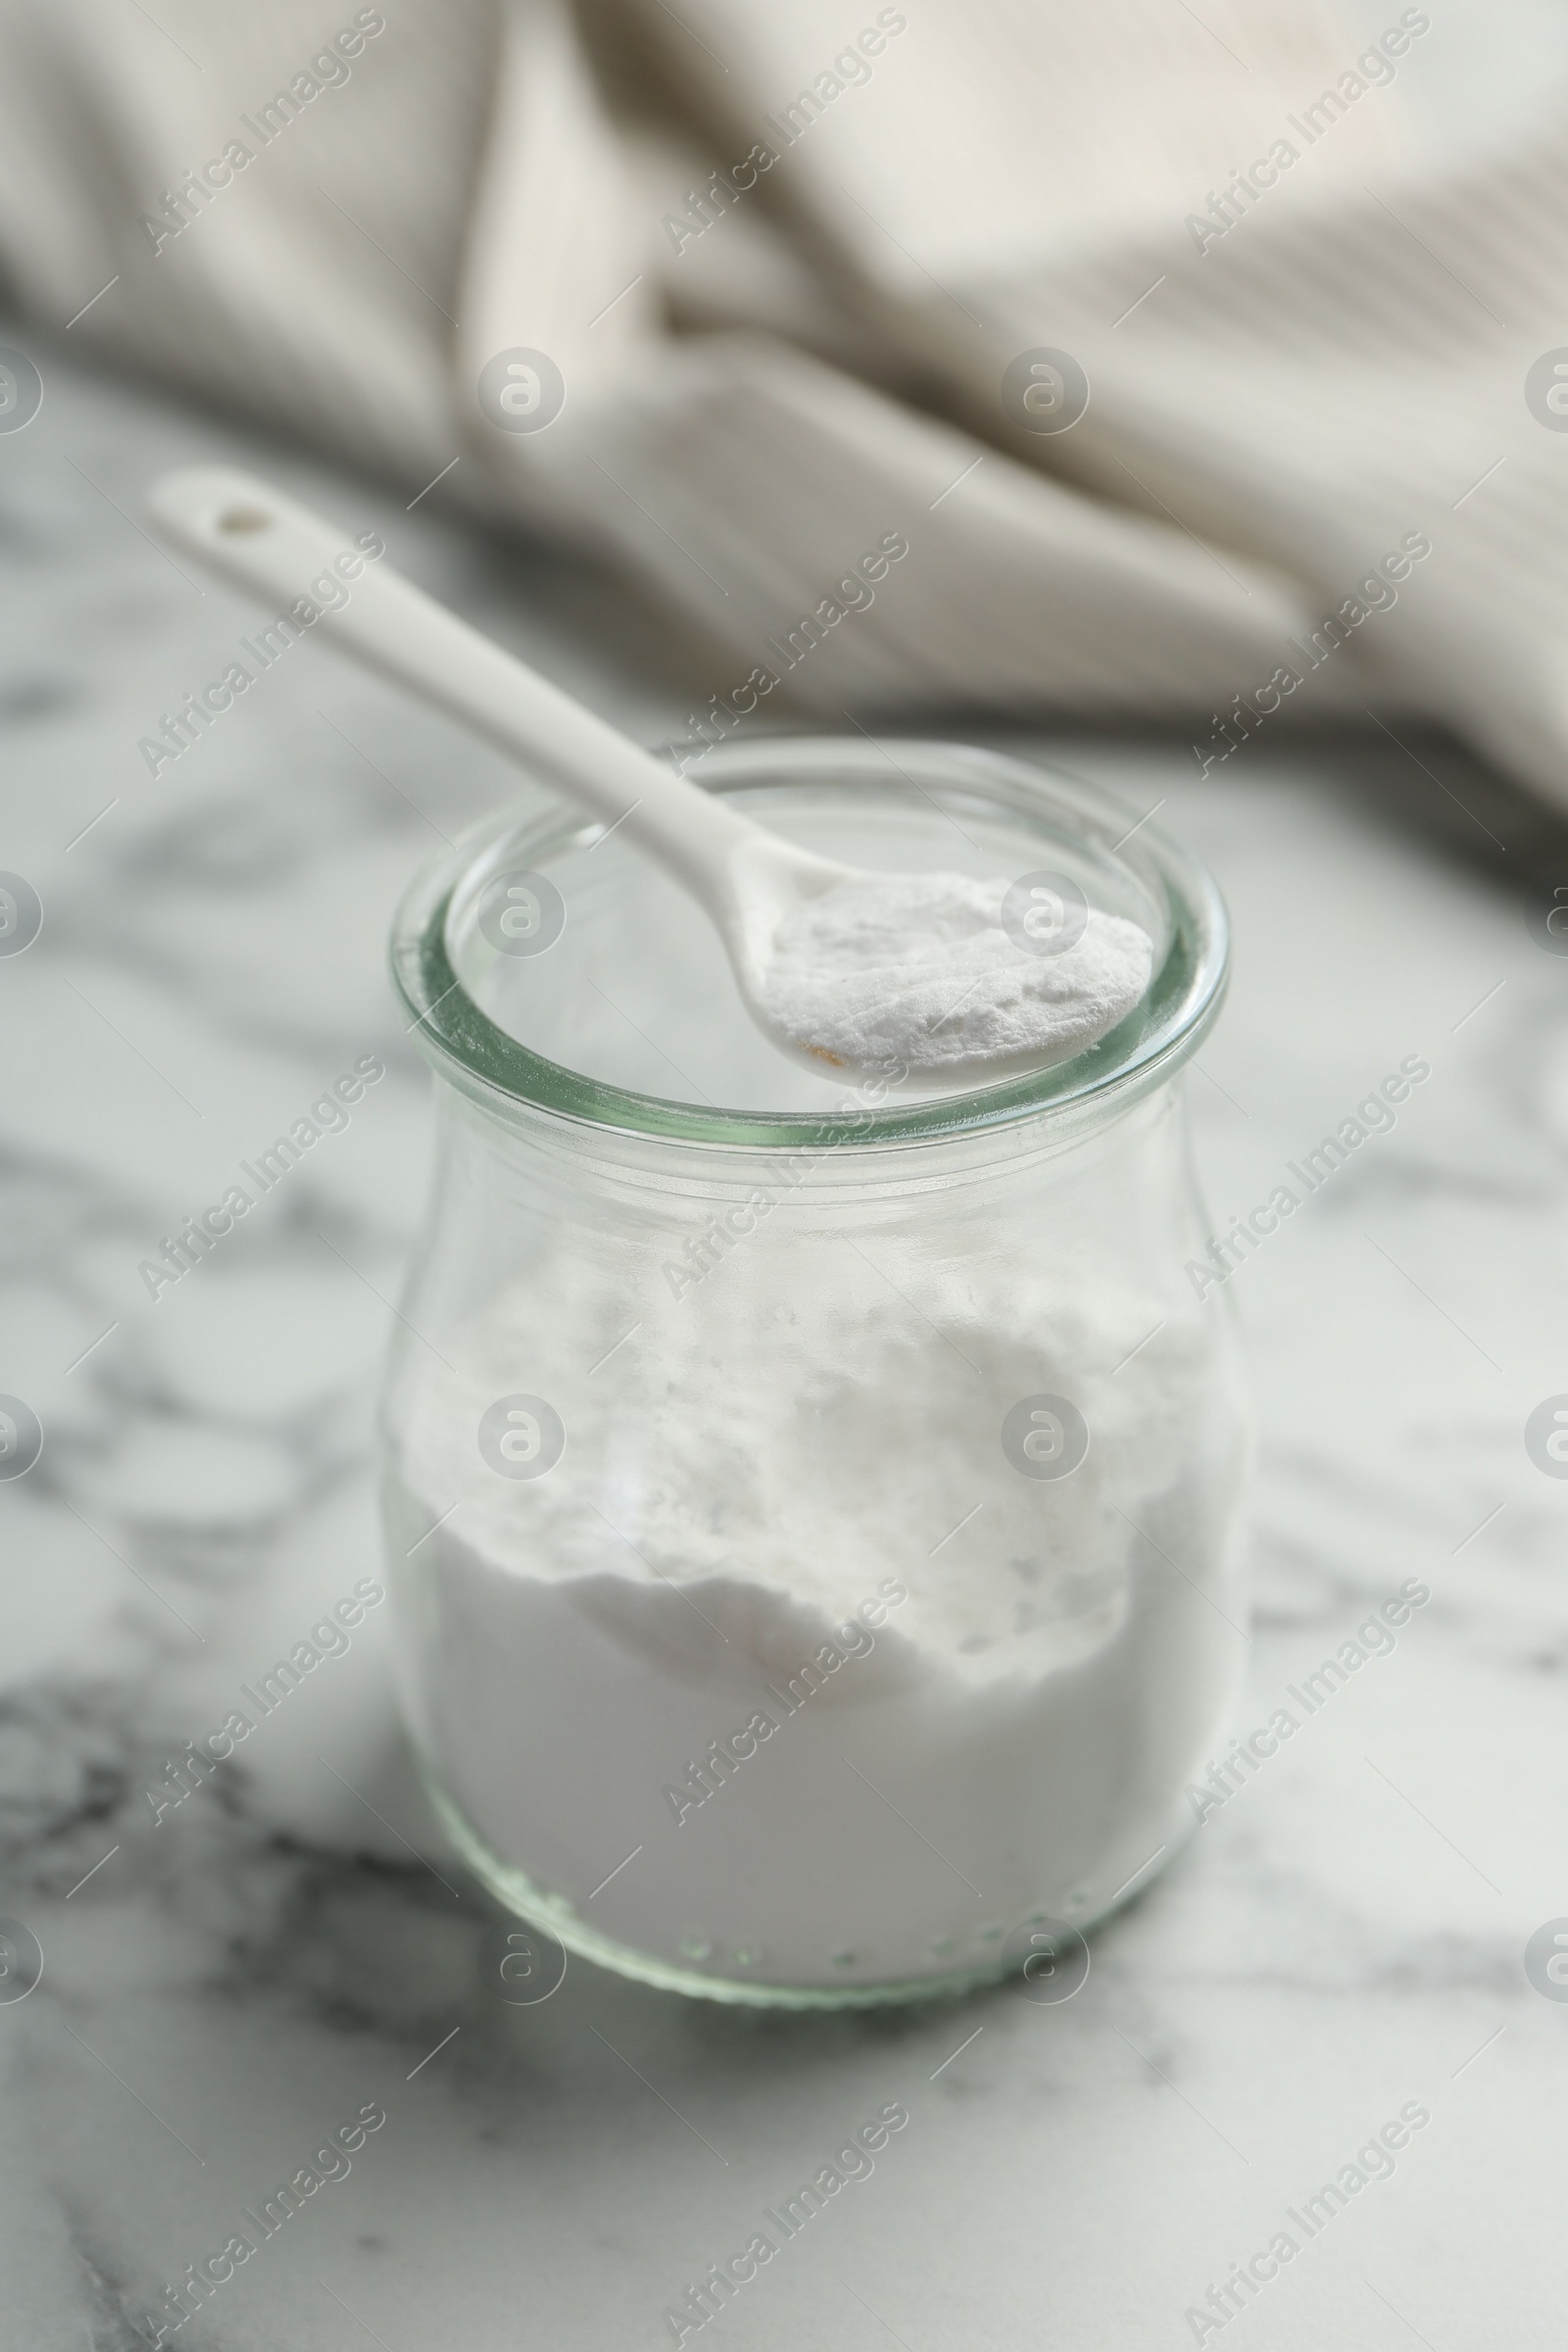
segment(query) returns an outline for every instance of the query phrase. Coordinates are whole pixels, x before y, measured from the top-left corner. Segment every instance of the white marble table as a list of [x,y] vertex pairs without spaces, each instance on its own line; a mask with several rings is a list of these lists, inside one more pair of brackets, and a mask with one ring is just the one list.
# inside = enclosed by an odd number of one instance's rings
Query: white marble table
[[[904,2102],[909,2127],[703,2334],[742,2352],[1169,2347],[1221,2335],[1277,2352],[1555,2346],[1568,2288],[1568,2007],[1529,1982],[1526,1940],[1568,1909],[1565,1483],[1540,1474],[1522,1443],[1530,1410],[1568,1384],[1568,962],[1537,944],[1556,837],[1442,745],[1273,743],[1200,781],[1180,745],[1042,745],[1177,828],[1217,870],[1237,919],[1236,989],[1193,1086],[1200,1162],[1215,1213],[1245,1208],[1404,1055],[1433,1066],[1398,1117],[1234,1278],[1261,1394],[1250,1728],[1407,1578],[1432,1597],[1096,1943],[1089,1983],[1061,2007],[1002,1991],[925,2010],[789,2019],[678,2001],[575,1965],[548,2004],[511,2010],[479,1989],[475,1949],[494,1914],[443,1848],[411,1785],[373,1617],[246,1765],[154,1824],[145,1790],[263,1656],[377,1563],[367,1466],[371,1381],[426,1172],[428,1086],[381,977],[391,899],[431,846],[512,787],[500,763],[304,646],[156,780],[135,747],[176,697],[220,671],[246,611],[184,580],[125,516],[156,466],[200,455],[247,458],[387,538],[395,559],[650,738],[679,725],[700,673],[672,682],[646,626],[569,564],[466,539],[432,514],[71,367],[44,346],[45,411],[0,448],[7,752],[2,864],[42,894],[43,935],[0,969],[5,1165],[0,1386],[36,1409],[48,1436],[36,1470],[0,1488],[3,1897],[46,1955],[38,1988],[0,2011],[7,2341],[39,2352],[128,2347],[172,2285],[363,2108],[385,2124],[170,2340],[202,2348],[657,2347],[665,2307],[883,2102]],[[336,1071],[372,1051],[389,1079],[201,1279],[149,1302],[136,1264]],[[1311,2234],[1289,2219],[1409,2104],[1431,2118]],[[1187,2316],[1285,2230],[1298,2249],[1223,2327]]]

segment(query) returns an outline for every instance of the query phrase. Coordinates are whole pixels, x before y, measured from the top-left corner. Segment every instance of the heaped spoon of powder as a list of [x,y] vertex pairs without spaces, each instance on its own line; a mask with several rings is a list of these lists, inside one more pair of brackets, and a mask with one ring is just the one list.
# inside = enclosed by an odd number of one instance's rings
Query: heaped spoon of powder
[[894,1057],[915,1076],[1008,1064],[1050,1064],[1082,1052],[1125,1018],[1145,994],[1152,971],[1152,942],[1138,923],[1074,903],[1070,886],[975,880],[953,872],[850,875],[800,906],[779,924],[761,990],[764,1006],[795,1047],[848,1067]]
[[310,629],[411,693],[464,722],[652,856],[688,889],[719,927],[749,1012],[773,1043],[795,1060],[851,1071],[897,1060],[910,1076],[984,1082],[1004,1067],[1054,1062],[1084,1050],[1131,1012],[1150,981],[1152,946],[1137,923],[1090,908],[1069,882],[1064,891],[981,881],[951,873],[881,873],[856,869],[797,847],[693,785],[394,572],[374,532],[353,538],[258,479],[230,469],[202,467],[162,476],[147,494],[147,514],[161,538],[220,579],[272,604],[288,636]]

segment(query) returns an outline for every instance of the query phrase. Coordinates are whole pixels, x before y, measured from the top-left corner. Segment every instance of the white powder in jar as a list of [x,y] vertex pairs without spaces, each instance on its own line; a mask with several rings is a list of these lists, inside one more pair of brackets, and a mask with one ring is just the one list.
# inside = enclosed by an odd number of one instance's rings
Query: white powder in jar
[[[721,1980],[827,1989],[901,1984],[987,1967],[1031,1914],[1088,1921],[1193,1821],[1180,1797],[1226,1713],[1242,1651],[1234,1543],[1243,1415],[1217,1319],[1113,1277],[1080,1293],[1000,1257],[931,1281],[915,1316],[854,1288],[801,1309],[744,1250],[679,1304],[621,1342],[631,1316],[618,1284],[554,1260],[444,1349],[459,1369],[407,1423],[388,1482],[391,1549],[416,1655],[412,1711],[433,1776],[489,1851],[577,1938]],[[564,1452],[542,1477],[499,1476],[480,1453],[475,1432],[498,1398],[544,1394],[565,1426]],[[1000,1441],[1007,1409],[1040,1394],[1071,1397],[1090,1430],[1087,1454],[1065,1478],[1023,1476]]]
[[777,931],[760,994],[766,1011],[793,1043],[838,1065],[859,1068],[892,1056],[913,1074],[941,1071],[954,1076],[1000,1061],[1047,1065],[1085,1051],[1129,1014],[1149,987],[1152,944],[1139,923],[1093,908],[1056,906],[1057,936],[1036,937],[1030,917],[1008,919],[1020,885],[935,872],[869,875],[831,888],[795,910]]

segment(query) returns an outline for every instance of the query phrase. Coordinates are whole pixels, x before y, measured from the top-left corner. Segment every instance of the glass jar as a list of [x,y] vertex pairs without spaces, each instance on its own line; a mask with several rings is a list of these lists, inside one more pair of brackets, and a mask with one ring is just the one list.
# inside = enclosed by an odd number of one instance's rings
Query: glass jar
[[1077,1059],[965,1094],[916,1095],[890,1069],[850,1084],[794,1067],[750,1025],[710,921],[615,832],[563,814],[493,817],[414,885],[394,926],[394,974],[440,1081],[438,1174],[391,1351],[382,1421],[384,1512],[402,1699],[434,1801],[474,1870],[503,1902],[575,1951],[658,1984],[730,2000],[807,2006],[908,1999],[1001,1975],[1108,1912],[1173,1851],[1197,1816],[1184,1794],[1226,1724],[1244,1649],[1239,1525],[1249,1447],[1245,1391],[1223,1296],[1187,1270],[1206,1248],[1177,1074],[1217,1014],[1227,969],[1223,906],[1194,859],[1093,789],[1014,759],[946,745],[770,737],[711,751],[701,781],[794,840],[863,866],[1069,878],[1095,906],[1139,919],[1154,942],[1154,976],[1141,1008]]

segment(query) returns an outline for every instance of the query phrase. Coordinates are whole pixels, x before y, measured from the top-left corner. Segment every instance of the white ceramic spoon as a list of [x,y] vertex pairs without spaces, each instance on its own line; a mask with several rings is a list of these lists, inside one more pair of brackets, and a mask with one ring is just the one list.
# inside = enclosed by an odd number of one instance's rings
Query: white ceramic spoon
[[[605,823],[634,839],[693,894],[720,930],[750,1013],[783,1051],[798,1053],[761,1004],[762,978],[778,924],[802,902],[852,876],[854,869],[794,846],[706,794],[410,583],[383,560],[365,564],[347,587],[347,601],[322,616],[331,643],[418,698],[445,710],[531,768]],[[341,557],[360,562],[346,533],[253,476],[219,466],[166,473],[147,492],[144,511],[162,538],[221,580],[284,611]]]
[[[325,573],[344,583],[347,599],[320,612],[319,629],[342,651],[467,725],[644,849],[688,889],[718,927],[749,1012],[776,1048],[812,1067],[862,1065],[887,1054],[887,1005],[916,1044],[900,1057],[911,1073],[944,1063],[948,1076],[1055,1059],[1084,1048],[1132,1008],[1147,981],[1122,933],[1149,944],[1137,926],[1092,912],[1083,942],[1046,966],[1028,955],[996,954],[996,917],[971,904],[987,887],[956,875],[878,876],[801,849],[704,793],[401,577],[384,560],[364,561],[341,530],[254,477],[224,467],[197,467],[162,475],[147,492],[144,511],[159,536],[209,573],[285,612]],[[954,978],[927,965],[919,980],[932,1010],[907,1014],[907,952],[952,938],[955,927],[973,936],[979,960]],[[779,927],[847,885],[843,920],[827,906],[795,956],[794,1003],[780,990]],[[965,1045],[976,1012],[991,1000],[1022,1009],[1004,1037]],[[858,1052],[858,1017],[844,1014],[870,988],[870,1034]],[[878,893],[869,956],[863,889]],[[908,885],[908,908],[886,903],[888,885]],[[961,1029],[946,1013],[952,999],[967,1008]],[[819,1023],[836,1041],[832,1050],[813,1033]],[[800,979],[803,951],[808,987],[803,1013]]]

